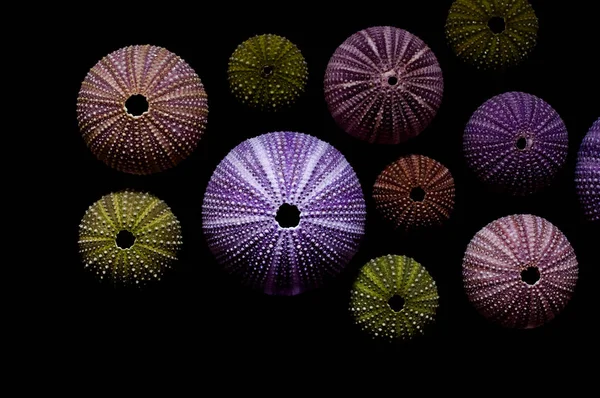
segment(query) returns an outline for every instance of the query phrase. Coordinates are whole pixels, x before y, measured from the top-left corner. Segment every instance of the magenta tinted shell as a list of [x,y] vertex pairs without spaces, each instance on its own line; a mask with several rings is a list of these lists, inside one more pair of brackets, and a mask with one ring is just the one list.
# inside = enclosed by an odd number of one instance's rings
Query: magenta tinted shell
[[577,193],[586,218],[591,221],[596,221],[600,220],[600,119],[596,120],[591,128],[584,138],[579,149],[575,178]]
[[402,29],[389,26],[378,26],[359,31],[348,38],[336,49],[327,66],[324,82],[325,98],[330,112],[338,125],[348,134],[371,143],[398,144],[418,135],[428,126],[436,114],[441,103],[444,85],[441,69],[433,52],[420,38]]
[[[295,295],[320,286],[328,276],[334,276],[342,270],[357,251],[364,232],[366,209],[362,190],[355,172],[340,152],[327,143],[309,135],[295,132],[273,132],[249,139],[236,146],[218,165],[211,178],[205,193],[202,211],[203,229],[209,248],[226,270],[242,279],[247,285],[273,295]],[[293,213],[291,217],[281,217],[286,213]]]
[[536,328],[555,318],[565,307],[572,297],[578,277],[578,264],[573,248],[563,233],[547,220],[533,215],[511,215],[494,221],[486,226],[476,234],[468,245],[463,261],[463,280],[466,293],[470,301],[479,312],[491,321],[505,327],[514,328]]
[[565,126],[559,115],[548,103],[533,95],[520,92],[508,92],[494,97],[487,101],[476,110],[467,124],[463,138],[463,148],[467,163],[481,181],[487,184],[495,190],[507,192],[514,195],[526,195],[534,193],[551,184],[558,171],[565,165],[568,149],[568,134]]

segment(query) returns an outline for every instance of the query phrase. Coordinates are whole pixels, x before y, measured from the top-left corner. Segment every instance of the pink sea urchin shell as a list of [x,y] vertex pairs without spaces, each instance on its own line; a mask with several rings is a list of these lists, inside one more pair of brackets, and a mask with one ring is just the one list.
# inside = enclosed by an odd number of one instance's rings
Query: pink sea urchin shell
[[477,233],[468,245],[463,261],[463,278],[465,291],[470,301],[483,316],[505,327],[520,328],[532,328],[540,326],[552,319],[563,310],[572,296],[578,277],[578,263],[573,249],[568,240],[560,230],[545,219],[531,215],[513,215],[501,218],[489,224]]
[[418,135],[427,127],[434,117],[441,103],[444,85],[441,69],[433,52],[420,38],[402,29],[389,26],[378,26],[359,31],[348,38],[336,49],[327,66],[324,82],[325,98],[330,112],[337,123],[343,130],[355,137],[372,143],[391,144],[398,144]]
[[[208,111],[207,96],[199,78],[191,67],[179,57],[163,48],[149,45],[139,45],[122,48],[111,53],[102,59],[90,70],[82,83],[77,101],[77,116],[80,130],[86,143],[94,155],[109,166],[121,171],[134,174],[149,174],[165,170],[174,166],[192,153],[205,130]],[[127,102],[133,97],[143,96],[147,109],[138,115],[131,114]]]

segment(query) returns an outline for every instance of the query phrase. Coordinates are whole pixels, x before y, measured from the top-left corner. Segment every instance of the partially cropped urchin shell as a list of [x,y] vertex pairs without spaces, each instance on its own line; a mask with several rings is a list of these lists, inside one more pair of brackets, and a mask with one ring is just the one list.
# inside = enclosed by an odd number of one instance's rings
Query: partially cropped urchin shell
[[[463,262],[463,278],[465,291],[470,301],[479,312],[488,319],[505,327],[518,328],[532,328],[540,326],[549,321],[562,311],[571,298],[577,281],[578,273],[578,264],[573,248],[560,230],[545,219],[531,215],[514,215],[501,218],[489,224],[477,233],[468,245]],[[528,280],[526,273],[533,273],[535,277]]]
[[556,111],[542,99],[529,94],[518,92],[509,92],[494,97],[487,101],[474,112],[466,127],[463,138],[463,147],[467,163],[474,171],[480,180],[499,190],[515,195],[524,195],[531,194],[551,184],[552,180],[565,163],[568,149],[568,135],[565,125]]
[[[163,48],[149,45],[123,47],[101,59],[89,72],[82,83],[77,101],[77,116],[80,130],[87,145],[95,156],[112,168],[132,174],[148,174],[163,171],[176,165],[192,153],[196,147],[206,127],[208,111],[207,96],[200,79],[189,65],[176,55]],[[135,95],[142,95],[147,100],[147,111],[135,117],[127,110],[126,101]]]
[[[233,149],[220,163],[212,175],[205,193],[202,211],[203,229],[210,249],[227,271],[240,277],[249,285],[268,294],[294,295],[320,286],[326,276],[334,276],[341,271],[357,251],[364,232],[366,209],[362,190],[356,174],[342,154],[329,144],[309,135],[293,132],[273,132],[246,140]],[[294,227],[282,227],[276,217],[280,207],[285,204],[296,206],[299,213],[299,223]]]
[[428,126],[436,114],[441,103],[444,85],[441,69],[433,52],[420,38],[402,29],[388,26],[378,26],[359,31],[348,38],[336,49],[327,66],[324,82],[325,98],[330,112],[338,125],[348,134],[371,143],[398,144],[418,135]]
[[[449,218],[455,204],[455,188],[453,178],[449,170],[437,161],[422,155],[408,155],[400,158],[385,168],[383,172],[378,176],[373,189],[373,198],[377,208],[384,218],[392,222],[398,228],[407,230],[441,224]],[[413,189],[422,190],[423,198],[414,198]]]
[[575,179],[578,196],[586,218],[591,221],[596,221],[600,220],[600,119],[596,120],[591,128],[584,138],[579,149],[576,170],[576,175]]
[[[85,268],[92,272],[100,279],[118,285],[131,285],[142,286],[152,281],[159,280],[176,259],[182,240],[179,222],[165,202],[149,194],[131,191],[123,191],[106,195],[89,207],[79,225],[79,249]],[[129,248],[119,248],[118,236],[121,231],[128,231],[135,239]]]
[[[456,0],[451,6],[446,24],[446,36],[454,52],[462,59],[473,64],[479,68],[490,69],[515,65],[519,63],[530,54],[536,44],[538,28],[538,21],[534,10],[527,0]],[[488,24],[492,18],[502,18],[504,23],[504,30],[495,34]]]
[[[388,255],[371,260],[362,267],[359,274],[352,287],[350,303],[350,310],[355,322],[367,333],[376,338],[381,338],[391,341],[409,340],[424,333],[427,327],[434,322],[438,305],[438,294],[435,282],[426,269],[414,260],[404,256]],[[389,303],[396,295],[403,299],[403,305],[401,309],[393,306]]]
[[230,88],[235,97],[242,102],[254,108],[270,111],[277,111],[292,104],[300,95],[304,91],[308,76],[307,65],[303,56],[298,48],[286,38],[271,34],[265,34],[250,38],[239,45],[231,56],[229,61],[228,76]]

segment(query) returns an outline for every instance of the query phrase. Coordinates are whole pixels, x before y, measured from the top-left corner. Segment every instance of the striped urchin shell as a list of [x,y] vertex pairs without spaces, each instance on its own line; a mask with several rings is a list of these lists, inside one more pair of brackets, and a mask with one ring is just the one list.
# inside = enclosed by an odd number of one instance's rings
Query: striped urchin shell
[[[81,85],[77,102],[77,116],[80,130],[87,145],[95,156],[109,166],[123,172],[135,174],[150,174],[166,170],[176,165],[192,153],[205,130],[208,115],[207,96],[200,79],[189,65],[178,56],[161,47],[146,45],[138,45],[122,48],[107,55],[90,70]],[[144,96],[148,110],[136,116],[127,109],[126,103],[131,97]]]
[[455,204],[455,188],[453,178],[449,170],[437,161],[422,155],[408,155],[400,158],[385,168],[383,172],[378,176],[373,189],[373,197],[376,207],[385,219],[393,222],[396,227],[407,230],[441,224],[449,218]]
[[[342,154],[329,144],[309,135],[293,132],[273,132],[246,140],[233,149],[219,164],[210,180],[205,194],[202,212],[204,232],[210,249],[227,271],[240,277],[249,285],[268,294],[283,295],[294,295],[321,285],[326,277],[338,274],[357,251],[364,232],[366,209],[362,190],[356,174]],[[285,206],[295,206],[300,215],[294,227],[281,227],[277,212]]]
[[593,125],[584,138],[579,150],[575,177],[577,193],[586,218],[591,221],[596,221],[600,220],[600,118],[593,123]]
[[398,144],[418,135],[428,126],[434,117],[441,103],[444,85],[441,69],[433,52],[420,38],[402,29],[388,26],[378,26],[359,31],[348,38],[336,49],[327,66],[324,82],[325,98],[330,112],[338,125],[348,134],[371,143]]
[[[92,272],[101,280],[109,281],[117,285],[132,285],[141,286],[161,278],[164,273],[177,258],[177,254],[182,243],[180,224],[165,202],[147,193],[128,191],[122,191],[106,195],[89,207],[79,225],[79,251],[86,269]],[[124,230],[131,240],[126,246],[119,242]]]
[[550,184],[555,176],[565,163],[568,149],[568,135],[565,125],[556,111],[548,104],[539,98],[529,94],[518,92],[508,92],[494,97],[487,101],[475,111],[466,127],[463,139],[463,147],[468,165],[473,169],[480,180],[499,190],[515,195],[525,195],[533,193]]
[[292,104],[300,95],[304,91],[308,76],[307,65],[303,56],[298,48],[286,38],[271,34],[266,34],[253,37],[240,44],[231,56],[229,62],[228,76],[230,88],[235,97],[242,102],[260,110],[275,111]]
[[[518,64],[531,53],[536,44],[538,28],[538,21],[534,10],[527,0],[456,0],[451,6],[446,24],[446,35],[451,47],[458,57],[473,64],[479,68],[491,69]],[[496,19],[500,21],[500,29],[496,30],[491,24]]]
[[468,245],[463,261],[463,280],[467,296],[476,309],[488,319],[505,327],[520,328],[532,328],[540,326],[552,319],[563,310],[572,296],[578,278],[578,264],[573,248],[560,230],[545,219],[531,215],[514,215],[501,218],[489,224],[477,233]]
[[350,303],[350,311],[356,323],[366,332],[375,338],[381,338],[391,341],[409,340],[424,333],[427,327],[434,322],[438,305],[438,294],[435,282],[426,269],[413,259],[404,256],[392,255],[386,255],[372,260],[362,267],[359,274],[352,287]]

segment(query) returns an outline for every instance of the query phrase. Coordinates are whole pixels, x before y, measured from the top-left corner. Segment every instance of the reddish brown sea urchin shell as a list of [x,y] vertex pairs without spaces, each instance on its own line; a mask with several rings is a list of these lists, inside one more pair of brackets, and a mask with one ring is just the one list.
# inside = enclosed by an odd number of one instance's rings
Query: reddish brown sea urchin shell
[[391,164],[378,176],[373,189],[373,198],[377,208],[385,219],[392,221],[396,227],[407,230],[441,224],[448,219],[453,209],[455,201],[455,188],[453,178],[449,170],[437,161],[422,155],[410,155],[401,158]]
[[[133,174],[150,174],[168,169],[176,165],[192,153],[205,130],[208,112],[207,97],[200,79],[189,65],[178,56],[161,47],[146,45],[124,47],[104,57],[90,70],[82,83],[77,102],[77,116],[80,130],[87,145],[95,156],[114,169]],[[133,110],[132,101],[139,101],[139,109]]]

